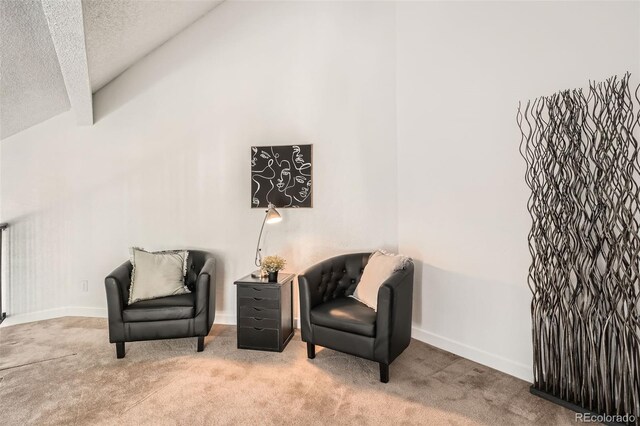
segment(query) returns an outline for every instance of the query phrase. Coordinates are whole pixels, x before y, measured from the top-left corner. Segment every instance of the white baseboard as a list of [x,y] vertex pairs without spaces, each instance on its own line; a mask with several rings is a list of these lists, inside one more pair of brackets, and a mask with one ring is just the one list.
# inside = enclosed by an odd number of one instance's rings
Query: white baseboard
[[[433,346],[514,376],[531,383],[533,375],[532,367],[465,344],[413,326],[412,331],[412,338],[424,342]],[[31,313],[8,316],[0,326],[1,327],[67,316],[77,316],[107,318],[107,308],[71,307],[55,308]],[[237,321],[235,313],[216,312],[215,324],[236,325]],[[294,326],[299,329],[299,319],[294,317]]]
[[[229,325],[237,325],[237,318],[235,314],[224,313],[216,312],[214,323],[216,324]],[[294,328],[299,329],[300,327],[299,318],[293,318]]]
[[231,325],[236,325],[237,321],[235,316],[237,315],[220,312],[216,312],[214,322],[214,324]]
[[106,318],[107,316],[107,308],[75,307],[63,307],[53,309],[45,310],[29,313],[14,315],[9,315],[0,325],[0,327],[5,327],[25,323],[44,320],[67,316],[93,317]]
[[[10,315],[3,321],[0,327],[3,327],[31,322],[44,320],[68,316],[90,317],[107,318],[107,308],[62,307],[58,308],[22,314]],[[215,324],[233,325],[237,324],[236,315],[223,312],[216,312],[215,319]],[[297,325],[297,319],[293,321]]]
[[426,343],[438,348],[452,353],[473,361],[487,366],[532,383],[533,375],[532,367],[500,356],[433,333],[414,326],[412,329],[412,338]]
[[[50,319],[68,316],[88,317],[107,318],[107,308],[101,308],[63,307],[52,309],[39,311],[30,313],[14,315],[9,315],[0,325],[2,327]],[[215,324],[236,325],[236,315],[224,313],[216,312],[215,320]]]

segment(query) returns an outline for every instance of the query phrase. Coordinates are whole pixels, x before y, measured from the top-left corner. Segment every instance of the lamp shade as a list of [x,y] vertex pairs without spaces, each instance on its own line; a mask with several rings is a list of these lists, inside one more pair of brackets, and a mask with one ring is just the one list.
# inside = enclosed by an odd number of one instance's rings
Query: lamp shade
[[283,219],[279,213],[276,209],[274,205],[270,203],[266,214],[266,223],[270,224],[279,222]]

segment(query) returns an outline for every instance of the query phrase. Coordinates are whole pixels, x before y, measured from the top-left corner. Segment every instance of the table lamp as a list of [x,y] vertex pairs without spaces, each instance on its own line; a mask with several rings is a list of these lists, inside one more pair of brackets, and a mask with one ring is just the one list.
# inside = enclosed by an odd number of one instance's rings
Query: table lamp
[[[270,224],[277,223],[282,221],[282,217],[276,209],[274,204],[270,203],[265,211],[265,215],[260,231],[257,243],[255,258],[255,265],[259,267],[261,266],[262,258],[260,245],[264,228],[265,223]],[[260,269],[251,274],[253,278],[260,278],[264,276],[263,271]]]

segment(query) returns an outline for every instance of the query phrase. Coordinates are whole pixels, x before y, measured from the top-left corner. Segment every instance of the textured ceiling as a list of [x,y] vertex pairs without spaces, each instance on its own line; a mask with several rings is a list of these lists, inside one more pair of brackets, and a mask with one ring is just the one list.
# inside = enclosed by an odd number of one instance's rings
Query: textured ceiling
[[0,138],[5,138],[31,126],[69,109],[70,105],[58,60],[40,0],[0,0]]
[[85,30],[85,37],[91,89],[94,93],[151,51],[168,40],[219,4],[219,0],[82,0]]
[[84,26],[81,0],[41,0],[44,12],[55,48],[71,106],[76,116],[77,123],[81,125],[93,125],[92,92],[90,86],[84,36]]
[[222,0],[0,0],[0,140],[72,108],[79,124],[92,124],[92,95],[136,62],[174,36],[222,2]]

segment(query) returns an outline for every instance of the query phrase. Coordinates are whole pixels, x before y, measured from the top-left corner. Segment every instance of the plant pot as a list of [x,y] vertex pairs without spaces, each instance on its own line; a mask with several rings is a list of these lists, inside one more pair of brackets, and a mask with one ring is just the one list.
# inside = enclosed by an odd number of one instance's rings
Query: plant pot
[[276,272],[268,272],[268,281],[271,282],[277,282],[278,280],[278,271],[274,271]]

